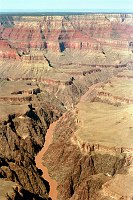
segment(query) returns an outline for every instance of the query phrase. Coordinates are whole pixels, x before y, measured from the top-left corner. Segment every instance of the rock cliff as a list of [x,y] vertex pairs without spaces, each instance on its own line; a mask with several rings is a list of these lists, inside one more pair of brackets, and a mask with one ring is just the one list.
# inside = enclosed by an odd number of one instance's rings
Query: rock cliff
[[[49,184],[41,177],[41,171],[37,169],[34,159],[35,155],[40,151],[45,141],[45,135],[48,128],[51,122],[57,119],[62,113],[64,109],[58,101],[47,94],[32,94],[32,99],[26,101],[26,103],[22,101],[18,104],[15,99],[13,101],[8,92],[6,94],[10,100],[4,99],[4,102],[0,102],[1,111],[0,124],[0,176],[3,180],[16,182],[21,189],[20,196],[18,199],[48,199],[49,188]],[[8,107],[8,112],[5,112],[4,107]],[[5,185],[5,191],[9,187]],[[20,95],[19,93],[14,95]]]
[[[3,191],[2,198],[6,200],[24,199],[31,200],[50,200],[49,195],[50,186],[48,182],[42,178],[42,171],[36,168],[35,157],[42,148],[45,142],[45,137],[47,130],[52,122],[60,118],[55,128],[53,138],[53,142],[49,147],[43,158],[43,163],[48,170],[51,177],[57,181],[58,200],[110,200],[131,199],[133,195],[131,186],[133,173],[132,162],[132,122],[133,98],[132,94],[133,60],[132,48],[133,38],[133,14],[127,14],[123,15],[119,14],[86,14],[84,15],[54,16],[1,16],[0,19],[0,185],[1,183],[0,192]],[[125,185],[121,187],[123,180]]]
[[[9,42],[12,48],[15,48],[19,54],[25,53],[31,49],[46,50],[58,51],[63,52],[67,49],[72,49],[90,51],[100,51],[106,54],[106,47],[109,47],[115,49],[115,51],[120,50],[126,51],[131,50],[132,37],[133,33],[132,28],[132,15],[127,14],[123,21],[120,15],[107,14],[103,15],[97,14],[92,15],[64,16],[58,17],[60,16],[30,17],[14,17],[16,16],[6,18],[5,21],[1,16],[0,23],[1,21],[0,30],[1,33],[0,38]],[[8,52],[7,55],[8,58]]]
[[[133,174],[132,161],[133,150],[132,141],[132,102],[126,101],[125,96],[124,98],[125,92],[124,91],[126,87],[126,96],[130,98],[131,95],[130,90],[130,83],[132,84],[131,80],[122,77],[118,79],[115,77],[104,83],[96,83],[91,86],[86,94],[82,96],[79,103],[70,111],[65,114],[58,123],[54,132],[54,141],[45,154],[43,158],[46,167],[48,167],[50,175],[57,180],[58,186],[58,199],[61,200],[66,199],[77,200],[82,199],[91,200],[116,199],[114,200],[127,199],[132,199],[132,172]],[[109,95],[102,93],[99,99],[99,91],[110,92]],[[132,74],[132,72],[128,70],[119,74]],[[111,97],[115,94],[118,98]],[[55,157],[58,151],[58,156]]]

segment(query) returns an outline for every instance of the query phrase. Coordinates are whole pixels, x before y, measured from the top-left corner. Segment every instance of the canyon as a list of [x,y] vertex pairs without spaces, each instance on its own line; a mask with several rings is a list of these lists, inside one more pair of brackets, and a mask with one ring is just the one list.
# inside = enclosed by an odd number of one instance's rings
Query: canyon
[[5,200],[109,200],[113,199],[118,200],[129,200],[133,199],[133,142],[132,134],[133,110],[133,44],[133,14],[88,14],[76,15],[51,16],[13,16],[1,15],[0,18],[0,199]]
[[57,190],[57,182],[54,180],[52,180],[48,173],[48,169],[42,164],[42,158],[45,153],[47,150],[49,146],[52,142],[53,134],[54,129],[58,121],[57,119],[57,121],[52,123],[47,131],[45,138],[45,141],[44,146],[35,158],[36,166],[40,169],[42,170],[43,174],[43,178],[47,180],[48,181],[50,185],[50,189],[49,196],[54,200],[58,199],[57,198],[58,193]]

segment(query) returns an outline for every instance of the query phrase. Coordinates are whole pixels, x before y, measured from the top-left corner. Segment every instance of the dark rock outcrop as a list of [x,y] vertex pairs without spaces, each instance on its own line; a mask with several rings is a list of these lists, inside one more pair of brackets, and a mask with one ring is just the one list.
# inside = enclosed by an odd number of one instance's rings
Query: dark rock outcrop
[[22,189],[21,194],[22,192],[22,199],[28,198],[29,200],[36,199],[48,199],[49,188],[49,184],[41,177],[41,171],[36,168],[34,158],[36,154],[40,151],[45,141],[45,134],[49,126],[52,121],[57,119],[61,115],[63,108],[58,102],[53,99],[51,104],[50,96],[47,94],[43,95],[39,94],[38,96],[34,98],[31,105],[29,105],[29,109],[24,115],[20,117],[15,115],[9,115],[7,120],[0,122],[0,150],[1,148],[0,155],[0,177],[6,180],[10,180],[17,183]]
[[82,199],[91,200],[98,199],[99,192],[102,188],[103,184],[110,180],[113,176],[117,174],[126,173],[124,168],[126,160],[125,157],[125,153],[121,154],[113,155],[106,153],[106,151],[102,154],[94,151],[93,147],[91,148],[90,153],[84,154],[80,151],[80,149],[71,142],[71,138],[73,134],[77,129],[78,125],[76,121],[76,115],[72,112],[68,112],[62,120],[57,125],[55,130],[54,139],[54,143],[50,146],[43,159],[46,166],[48,167],[50,175],[57,180],[58,184],[58,200],[70,199],[77,200]]

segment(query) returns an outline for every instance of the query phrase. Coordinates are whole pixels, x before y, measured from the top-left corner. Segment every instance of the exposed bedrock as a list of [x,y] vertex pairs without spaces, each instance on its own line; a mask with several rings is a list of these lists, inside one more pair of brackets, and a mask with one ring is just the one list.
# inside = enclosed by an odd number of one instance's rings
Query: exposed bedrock
[[75,200],[84,199],[89,200],[100,199],[100,195],[98,199],[97,197],[102,189],[102,185],[113,178],[117,174],[122,174],[126,173],[125,167],[126,165],[126,157],[124,153],[120,153],[112,154],[108,153],[106,150],[101,152],[95,152],[94,146],[90,147],[90,151],[86,153],[83,153],[76,143],[72,143],[71,138],[76,130],[78,126],[76,117],[77,116],[73,113],[68,112],[65,116],[56,127],[54,137],[54,143],[50,146],[48,150],[45,154],[43,159],[46,166],[48,167],[50,175],[57,180],[58,184],[58,200],[71,199]]
[[0,190],[0,196],[2,200],[14,200],[18,199],[22,200],[22,196],[20,195],[22,195],[21,191],[21,187],[17,184],[11,181],[5,181],[4,179],[0,179],[0,187],[1,185]]
[[[133,116],[132,118],[133,101],[128,101],[132,96],[132,80],[128,79],[118,78],[116,76],[109,81],[93,84],[85,94],[81,98],[79,103],[70,111],[65,114],[57,125],[54,131],[54,143],[50,145],[50,146],[43,158],[44,162],[47,167],[52,178],[56,179],[58,186],[58,199],[61,200],[67,199],[76,200],[82,199],[91,200],[109,200],[113,199],[118,200],[131,200],[133,197],[133,188],[132,184],[133,178],[133,157],[132,134],[132,126]],[[132,71],[130,70],[120,71],[120,74],[132,75]]]
[[[116,200],[131,198],[133,189],[131,186],[133,173],[132,160],[132,148],[127,148],[128,144],[124,147],[121,143],[132,142],[132,105],[133,101],[132,92],[132,74],[133,56],[132,52],[133,26],[133,15],[98,15],[66,16],[35,16],[26,16],[0,17],[0,179],[3,191],[3,197],[7,200],[23,199],[32,200],[49,200],[49,183],[42,178],[42,173],[36,166],[35,161],[35,157],[42,148],[45,142],[45,135],[51,123],[61,117],[55,128],[53,142],[49,147],[43,158],[44,160],[43,164],[47,168],[51,178],[56,180],[58,185],[58,200],[110,200],[113,198]],[[103,139],[111,139],[110,143],[102,144]],[[75,108],[76,104],[81,100],[81,102],[79,110]],[[108,82],[115,76],[114,82]],[[119,185],[124,181],[125,187]],[[125,68],[127,76],[123,76]],[[62,115],[68,108],[68,112],[62,116]],[[81,120],[77,117],[80,112]],[[103,135],[100,133],[107,128]],[[108,111],[112,113],[107,116]],[[100,136],[104,137],[97,140]],[[120,84],[118,79],[121,79]],[[117,78],[118,83],[115,82]]]
[[1,148],[0,157],[0,177],[4,180],[9,180],[17,183],[21,189],[20,195],[20,199],[26,199],[30,200],[35,199],[48,199],[49,187],[49,183],[42,178],[41,179],[42,172],[36,168],[34,158],[37,153],[41,150],[45,141],[45,134],[51,122],[59,117],[63,111],[63,107],[53,99],[52,101],[53,103],[51,106],[49,96],[45,95],[34,96],[34,100],[30,103],[29,108],[27,106],[27,111],[23,114],[19,113],[15,114],[16,111],[12,114],[7,117],[3,118],[3,119],[0,123],[0,150]]
[[57,16],[28,17],[24,16],[20,17],[6,17],[6,19],[0,18],[0,37],[2,40],[6,40],[10,43],[11,47],[16,49],[21,55],[26,52],[30,49],[36,49],[41,50],[45,49],[55,51],[59,51],[63,52],[66,48],[70,49],[85,50],[90,51],[90,50],[94,51],[103,50],[103,55],[104,54],[107,54],[103,47],[108,46],[115,49],[132,50],[132,36],[133,32],[132,16],[128,14],[124,20],[125,21],[121,20],[121,15],[102,15],[96,14],[94,15],[64,16],[61,17]]
[[[112,68],[109,70],[105,69],[99,70],[92,70],[93,73],[92,74],[90,69],[89,73],[88,73],[81,70],[79,74],[76,71],[74,75],[74,70],[69,72],[71,73],[67,75],[69,76],[68,80],[64,81],[62,80],[56,83],[52,82],[52,80],[47,83],[48,82],[44,81],[46,83],[47,87],[45,88],[49,93],[53,93],[67,108],[71,108],[79,102],[80,98],[89,88],[91,86],[94,84],[105,82],[107,81],[116,74],[118,73],[119,69],[116,69]],[[92,99],[96,96],[92,94],[91,97]],[[63,78],[62,74],[61,76],[61,80]]]
[[0,58],[3,59],[15,59],[16,60],[17,59],[18,61],[19,57],[19,56],[16,50],[17,49],[15,49],[10,46],[8,41],[6,40],[0,40]]

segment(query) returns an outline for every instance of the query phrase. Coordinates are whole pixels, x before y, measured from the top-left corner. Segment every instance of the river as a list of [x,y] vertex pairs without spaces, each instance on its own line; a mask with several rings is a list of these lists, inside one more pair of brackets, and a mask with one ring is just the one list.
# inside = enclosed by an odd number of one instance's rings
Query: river
[[[43,156],[47,150],[49,146],[53,141],[53,135],[54,129],[59,120],[65,116],[63,114],[63,116],[58,119],[58,120],[54,122],[50,125],[48,130],[47,131],[45,138],[45,142],[43,147],[40,152],[39,152],[35,158],[35,160],[37,168],[41,169],[43,173],[42,177],[49,182],[50,188],[49,196],[50,196],[52,200],[57,200],[58,193],[57,188],[57,182],[50,177],[48,171],[47,167],[46,167],[42,164],[42,160]],[[96,83],[98,84],[95,84],[89,87],[89,90],[80,98],[80,102],[84,102],[87,96],[97,87],[101,85],[101,83]]]
[[37,168],[41,169],[43,173],[42,177],[49,182],[50,188],[49,196],[50,196],[52,200],[57,200],[58,191],[57,190],[57,182],[50,177],[48,173],[48,169],[42,164],[42,160],[43,156],[47,150],[50,144],[52,143],[53,139],[53,132],[56,125],[59,120],[55,121],[57,122],[54,122],[50,125],[48,130],[47,131],[45,138],[45,142],[43,147],[40,152],[39,152],[35,158],[35,160]]

